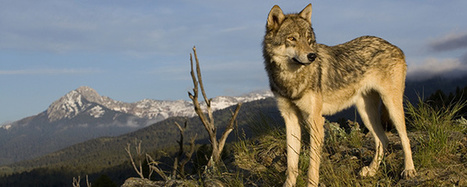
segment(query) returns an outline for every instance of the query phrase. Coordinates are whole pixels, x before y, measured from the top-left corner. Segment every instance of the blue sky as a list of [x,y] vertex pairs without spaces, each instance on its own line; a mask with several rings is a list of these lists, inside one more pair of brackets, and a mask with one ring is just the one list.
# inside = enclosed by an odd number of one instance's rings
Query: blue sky
[[[253,1],[249,0],[229,1],[160,1],[82,0],[78,1],[56,0],[29,1],[23,0],[0,0],[0,122],[13,121],[42,112],[54,101],[68,92],[82,86],[90,86],[103,95],[126,102],[133,102],[147,98],[163,100],[188,99],[187,93],[192,87],[189,72],[189,55],[192,47],[196,45],[209,97],[223,95],[240,95],[251,91],[268,89],[267,77],[264,71],[261,50],[261,44],[267,15],[271,7],[277,3],[286,13],[301,11],[311,1]],[[403,49],[409,65],[409,77],[421,79],[440,74],[449,75],[467,74],[467,10],[467,0],[437,1],[367,0],[341,1],[313,1],[312,20],[318,42],[330,45],[342,43],[362,35],[378,35]]]

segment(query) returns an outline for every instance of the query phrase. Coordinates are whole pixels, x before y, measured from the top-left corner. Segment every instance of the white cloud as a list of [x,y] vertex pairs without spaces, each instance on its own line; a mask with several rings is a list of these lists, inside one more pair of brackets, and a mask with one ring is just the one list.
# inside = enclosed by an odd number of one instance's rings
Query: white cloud
[[442,59],[432,58],[428,58],[423,61],[425,62],[408,66],[408,78],[414,80],[423,80],[438,76],[451,78],[456,77],[463,76],[467,75],[467,64],[463,63],[458,59],[450,58]]
[[[70,1],[54,1],[46,0],[35,6],[31,6],[24,2],[13,1],[0,7],[0,22],[2,26],[0,30],[0,49],[62,53],[79,51],[104,53],[117,53],[138,56],[160,54],[184,55],[183,51],[189,50],[192,45],[199,45],[206,42],[215,43],[219,41],[226,44],[240,39],[231,37],[223,36],[219,33],[229,33],[251,31],[251,24],[235,17],[229,16],[220,20],[218,14],[232,12],[232,8],[217,12],[218,7],[211,7],[202,3],[186,3],[182,4],[161,2],[145,2],[141,4],[112,3],[108,4],[105,2],[81,3]],[[257,36],[260,41],[262,34],[262,29]],[[185,6],[193,6],[189,8],[181,9]],[[241,37],[249,37],[247,34]],[[27,11],[23,11],[26,7]]]
[[0,9],[0,22],[3,26],[0,30],[0,49],[26,50],[56,52],[81,51],[104,51],[123,52],[131,50],[146,51],[153,50],[161,36],[162,25],[157,26],[158,21],[165,19],[158,17],[158,12],[141,12],[144,10],[121,7],[125,5],[111,5],[99,6],[99,3],[92,4],[78,3],[70,1],[63,2],[51,1],[41,1],[33,6],[27,5],[21,2],[16,3],[14,2],[4,5]]
[[463,48],[467,48],[467,32],[460,32],[456,33],[450,33],[440,38],[435,40],[430,43],[430,47],[435,51],[447,51],[459,49]]

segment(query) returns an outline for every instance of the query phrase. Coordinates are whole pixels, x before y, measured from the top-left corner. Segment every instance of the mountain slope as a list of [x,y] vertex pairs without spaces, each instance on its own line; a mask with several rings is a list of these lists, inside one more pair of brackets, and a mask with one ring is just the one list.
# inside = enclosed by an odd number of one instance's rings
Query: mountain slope
[[[128,103],[117,101],[105,96],[100,96],[94,89],[84,86],[72,91],[55,101],[44,111],[34,116],[27,117],[21,120],[0,126],[0,166],[27,159],[31,159],[66,147],[84,141],[104,136],[116,136],[136,130],[171,117],[191,117],[195,115],[191,102],[182,100],[176,101],[166,101],[146,99],[133,103]],[[263,92],[261,93],[254,93],[240,97],[218,97],[213,99],[213,111],[225,108],[240,102],[247,102],[272,96],[270,92]]]
[[[85,140],[102,136],[111,136],[117,134],[122,134],[135,129],[127,125],[133,123],[138,123],[142,124],[147,122],[147,120],[123,113],[110,110],[101,105],[93,103],[87,103],[87,108],[83,110],[71,119],[61,119],[50,122],[50,117],[47,112],[43,112],[35,116],[29,117],[12,124],[8,130],[4,130],[0,132],[1,139],[0,144],[0,149],[3,150],[0,154],[1,161],[4,163],[12,162],[24,159],[30,159],[68,146]],[[94,119],[95,116],[99,116],[99,120]]]
[[[118,165],[128,160],[124,148],[129,143],[133,143],[135,139],[142,140],[142,149],[148,152],[153,152],[162,148],[176,145],[179,138],[179,132],[174,123],[177,122],[181,124],[187,122],[188,127],[185,133],[185,139],[188,139],[197,134],[197,143],[208,143],[208,136],[198,117],[184,118],[186,117],[173,117],[130,133],[114,137],[103,137],[86,141],[46,155],[35,159],[19,162],[8,166],[18,171],[22,169],[29,169],[41,167],[49,167],[53,168],[68,167],[74,171],[80,171],[84,170],[96,172],[102,169]],[[266,116],[266,118],[277,118],[279,114],[272,98],[244,103],[238,118],[238,127],[248,132],[247,125],[259,120]],[[214,112],[215,119],[218,130],[218,135],[222,133],[228,121],[234,106]],[[235,132],[230,135],[231,140],[235,138]]]

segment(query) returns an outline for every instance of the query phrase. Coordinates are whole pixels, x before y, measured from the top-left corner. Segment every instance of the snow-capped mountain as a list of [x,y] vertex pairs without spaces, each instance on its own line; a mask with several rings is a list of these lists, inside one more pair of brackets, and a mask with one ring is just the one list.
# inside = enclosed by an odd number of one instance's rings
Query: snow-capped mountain
[[223,109],[229,107],[238,103],[245,103],[263,99],[270,97],[274,97],[273,96],[272,92],[268,91],[256,91],[258,92],[254,92],[241,96],[237,97],[221,96],[213,98],[211,105],[214,111]]
[[[105,114],[105,110],[103,108],[110,110],[135,116],[141,118],[149,119],[157,121],[163,120],[169,117],[178,116],[193,116],[191,109],[190,111],[191,104],[186,101],[162,101],[146,99],[133,103],[128,103],[117,101],[105,96],[101,96],[93,89],[89,87],[83,86],[66,94],[66,95],[51,104],[47,110],[48,119],[51,122],[63,119],[71,119],[79,114],[83,113],[85,111],[89,110],[89,115],[95,118],[100,118]],[[95,106],[91,104],[98,104]]]
[[[191,117],[195,115],[192,103],[184,100],[169,101],[146,99],[133,103],[128,103],[117,101],[105,96],[101,96],[93,89],[89,87],[83,86],[66,94],[66,95],[51,104],[47,110],[47,115],[50,122],[51,122],[63,119],[70,119],[88,110],[89,115],[95,118],[99,118],[103,116],[105,112],[104,107],[110,110],[136,116],[136,117],[148,119],[155,121],[160,121],[172,117]],[[269,97],[272,97],[272,93],[268,91],[262,91],[260,92],[254,92],[243,96],[237,97],[222,96],[214,98],[212,101],[212,108],[214,111],[226,108],[240,102],[244,103],[262,99]]]
[[[172,117],[193,117],[195,114],[192,103],[184,100],[170,101],[146,99],[132,103],[128,103],[114,100],[106,96],[101,96],[94,89],[84,86],[71,91],[51,104],[46,110],[34,116],[27,117],[23,119],[0,126],[0,161],[0,166],[4,164],[11,163],[16,161],[35,157],[87,140],[103,136],[114,136],[130,132],[166,119]],[[240,102],[244,103],[272,96],[271,92],[257,92],[238,97],[227,97],[223,96],[214,98],[212,102],[212,108],[214,111],[226,108]]]

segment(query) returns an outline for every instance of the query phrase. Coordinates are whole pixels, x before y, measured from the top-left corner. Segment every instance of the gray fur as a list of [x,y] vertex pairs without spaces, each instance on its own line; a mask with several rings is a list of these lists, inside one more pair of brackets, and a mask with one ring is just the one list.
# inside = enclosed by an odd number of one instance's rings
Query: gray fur
[[310,129],[310,167],[308,171],[308,186],[318,186],[320,154],[324,136],[323,124],[324,122],[323,115],[330,115],[349,107],[355,104],[365,125],[375,137],[376,152],[372,163],[361,170],[360,175],[365,176],[374,176],[382,159],[384,148],[387,144],[388,140],[382,127],[378,110],[381,100],[386,108],[401,138],[404,151],[405,163],[405,169],[401,176],[409,178],[416,175],[413,164],[409,141],[407,137],[405,126],[404,113],[402,105],[405,79],[407,68],[404,55],[401,49],[380,38],[372,36],[364,36],[336,46],[329,46],[317,43],[311,23],[311,3],[299,13],[284,15],[281,9],[277,5],[272,8],[267,19],[266,32],[263,43],[263,53],[265,68],[269,77],[270,87],[276,97],[279,109],[286,123],[287,139],[287,180],[283,186],[294,186],[298,171],[298,154],[300,147],[300,124],[306,124]]

